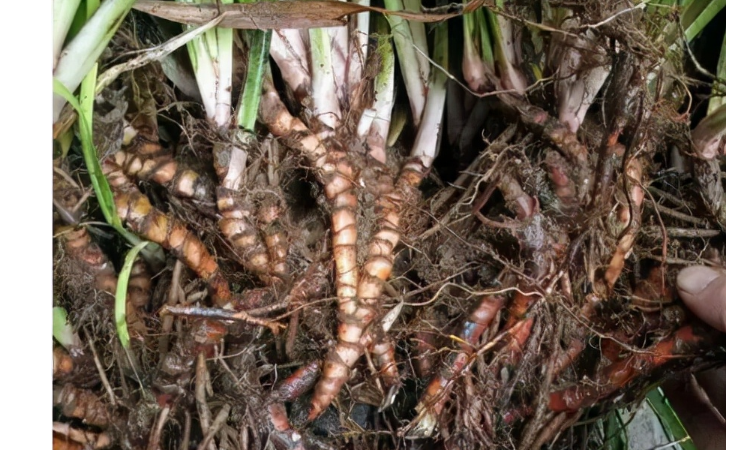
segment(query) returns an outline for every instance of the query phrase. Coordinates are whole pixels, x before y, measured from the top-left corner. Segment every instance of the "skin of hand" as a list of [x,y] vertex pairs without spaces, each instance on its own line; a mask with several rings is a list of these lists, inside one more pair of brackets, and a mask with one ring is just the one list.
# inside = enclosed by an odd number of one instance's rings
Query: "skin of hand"
[[692,312],[706,323],[721,331],[726,333],[726,274],[724,270],[711,268],[703,266],[694,266],[682,270],[679,274],[677,280],[677,286],[680,297]]
[[[661,386],[674,409],[699,450],[717,450],[726,448],[726,367],[700,373],[683,380],[676,380]],[[682,270],[679,274],[677,280],[678,293],[688,308],[701,320],[721,331],[726,332],[726,275],[725,270],[700,266],[694,266]]]

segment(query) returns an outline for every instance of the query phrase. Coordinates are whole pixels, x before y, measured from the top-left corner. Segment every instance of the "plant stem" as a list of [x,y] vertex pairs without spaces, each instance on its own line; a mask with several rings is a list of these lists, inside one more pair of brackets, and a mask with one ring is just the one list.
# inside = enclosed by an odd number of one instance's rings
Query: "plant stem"
[[63,45],[81,0],[54,0],[53,5],[53,71],[56,66]]
[[[232,44],[233,30],[225,28],[215,28],[199,36],[188,43],[188,51],[198,84],[207,117],[219,129],[228,127],[231,116],[232,58]],[[178,0],[185,3],[214,3],[213,0]],[[186,31],[195,27],[191,25],[185,25]],[[232,3],[232,0],[221,0],[224,4]]]
[[315,119],[330,129],[326,130],[319,129],[314,130],[322,139],[330,135],[338,126],[341,113],[337,97],[332,58],[330,36],[325,29],[315,28],[309,30],[311,60],[312,68],[312,86],[313,110]]
[[[55,78],[59,80],[71,93],[76,90],[85,76],[91,69],[108,44],[114,34],[136,0],[106,0],[76,36],[64,49],[61,54],[53,73]],[[62,97],[55,95],[53,99],[53,123],[57,121],[60,113],[66,102]]]
[[[368,53],[369,45],[368,41],[369,37],[369,28],[370,12],[364,12],[356,15],[354,19],[356,23],[354,39],[350,43],[350,57],[349,70],[347,76],[347,83],[351,90],[362,80],[362,74]],[[370,0],[353,0],[354,3],[365,6],[370,6]]]
[[[417,53],[414,48],[414,40],[408,22],[399,16],[391,15],[388,17],[395,45],[411,108],[413,123],[415,127],[419,126],[424,108],[426,99],[426,83],[421,74]],[[404,8],[401,0],[385,0],[384,3],[387,9],[394,11],[403,10]]]
[[295,95],[296,99],[301,102],[310,95],[311,85],[311,77],[307,57],[307,51],[299,29],[283,29],[281,30],[274,30],[271,41],[270,54],[281,71],[282,77],[287,85]]
[[[520,94],[524,94],[527,84],[526,79],[522,73],[518,68],[519,63],[514,46],[513,23],[508,19],[500,15],[496,15],[495,20],[490,20],[490,27],[493,35],[494,43],[494,53],[496,69],[499,74],[503,89],[514,90]],[[488,9],[487,14],[493,15]]]
[[462,70],[464,78],[470,88],[476,92],[482,92],[487,85],[487,69],[479,54],[474,38],[476,34],[477,20],[477,15],[482,11],[477,11],[467,14],[463,18],[464,42],[464,49],[462,61]]
[[391,42],[387,37],[381,36],[378,40],[377,54],[380,60],[380,70],[376,75],[374,83],[375,99],[372,106],[364,111],[360,119],[357,132],[361,139],[365,140],[371,156],[380,162],[385,163],[386,157],[386,144],[394,102],[395,76],[395,56]]
[[[420,52],[414,52],[416,53],[420,76],[424,83],[427,83],[430,72],[430,63],[427,56],[429,52],[425,27],[424,23],[415,21],[408,21],[413,43]],[[421,8],[421,0],[403,0],[405,10],[409,11],[420,12]]]
[[[412,149],[411,156],[420,158],[426,168],[430,168],[437,155],[440,134],[447,90],[446,84],[447,78],[444,72],[438,69],[433,69],[430,82],[424,114]],[[433,60],[445,69],[448,64],[448,30],[446,24],[439,24],[435,31],[435,43],[433,53]]]

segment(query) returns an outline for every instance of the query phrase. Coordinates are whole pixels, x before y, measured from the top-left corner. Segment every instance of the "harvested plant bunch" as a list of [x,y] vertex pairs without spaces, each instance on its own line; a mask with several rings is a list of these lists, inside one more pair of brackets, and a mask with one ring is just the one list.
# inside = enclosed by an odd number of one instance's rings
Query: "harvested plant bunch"
[[[153,63],[115,79],[97,100],[92,131],[97,156],[83,167],[74,135],[60,136],[54,202],[57,223],[72,226],[105,218],[120,234],[79,227],[58,236],[67,257],[57,260],[58,302],[69,310],[70,325],[92,334],[90,349],[73,340],[56,349],[56,408],[55,441],[102,446],[121,439],[138,448],[357,448],[405,448],[413,444],[451,448],[601,448],[616,430],[608,423],[582,427],[637,400],[664,378],[721,365],[726,338],[689,314],[676,293],[676,276],[685,267],[699,264],[723,267],[726,253],[726,115],[723,61],[714,76],[700,46],[687,47],[718,2],[694,2],[687,8],[661,3],[517,2],[421,5],[411,0],[386,0],[384,10],[366,9],[367,1],[335,3],[350,14],[347,24],[325,17],[327,28],[299,28],[314,22],[299,5],[323,9],[325,2],[263,4],[277,16],[260,15],[257,22],[280,24],[275,30],[213,28],[191,42],[188,52],[202,102],[194,102]],[[107,322],[92,327],[92,310],[109,314],[101,295],[114,289],[127,231],[170,252],[163,266],[150,271],[138,264],[131,275],[131,334],[140,336],[134,358],[121,351]],[[226,23],[251,28],[236,12],[258,5],[139,2],[139,9],[225,15]],[[93,290],[64,288],[72,263],[84,267]],[[115,36],[112,53],[136,47],[141,40],[126,27]],[[75,368],[77,363],[97,358],[106,362],[96,373]],[[139,16],[166,36],[181,30]],[[463,16],[427,26],[418,21],[457,13]],[[85,143],[87,128],[79,124],[80,142]],[[96,181],[89,192],[85,171]],[[108,188],[113,209],[102,201]],[[86,199],[95,190],[99,206]]]

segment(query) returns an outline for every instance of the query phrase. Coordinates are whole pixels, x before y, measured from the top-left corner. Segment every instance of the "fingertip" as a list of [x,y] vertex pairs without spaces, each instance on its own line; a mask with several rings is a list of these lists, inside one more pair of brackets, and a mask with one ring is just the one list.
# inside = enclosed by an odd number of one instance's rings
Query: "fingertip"
[[677,276],[677,286],[680,296],[691,311],[702,320],[722,332],[726,332],[726,274],[723,270],[701,266],[694,266],[682,270]]

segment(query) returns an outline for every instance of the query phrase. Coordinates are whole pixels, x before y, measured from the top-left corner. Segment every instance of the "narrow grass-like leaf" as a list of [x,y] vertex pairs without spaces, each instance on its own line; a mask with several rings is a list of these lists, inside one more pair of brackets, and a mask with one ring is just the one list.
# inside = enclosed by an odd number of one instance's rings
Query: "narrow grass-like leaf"
[[726,0],[694,0],[686,9],[682,15],[681,20],[682,25],[685,30],[685,38],[687,42],[691,42],[708,24],[726,5]]
[[[263,76],[264,76],[269,58],[270,47],[272,35],[272,30],[248,30],[243,33],[245,41],[249,48],[246,78],[244,87],[237,110],[236,121],[239,126],[250,131],[254,129],[257,117],[262,87]],[[258,0],[239,0],[239,3],[254,3]]]
[[476,16],[475,12],[465,14],[462,18],[464,33],[464,40],[471,38],[475,35],[476,21]]
[[663,6],[671,7],[674,6],[684,6],[685,4],[689,4],[691,0],[686,1],[684,0],[652,0],[648,2],[650,6],[654,6],[658,7]]
[[74,347],[79,347],[81,343],[79,338],[74,331],[72,326],[67,322],[67,313],[65,309],[61,307],[53,307],[53,336],[57,342],[67,349]]
[[[495,15],[491,10],[486,10],[487,18],[492,35],[493,40],[495,44],[495,58],[498,62],[499,67],[503,67],[505,59],[501,42],[503,38],[501,29],[497,19]],[[483,11],[479,9],[478,13],[482,13]]]
[[126,311],[127,291],[128,283],[133,264],[138,254],[148,243],[144,241],[129,250],[127,254],[121,271],[118,277],[115,300],[115,323],[118,336],[123,347],[127,350],[130,346],[130,342],[129,333],[127,328]]
[[236,120],[238,125],[243,128],[250,131],[254,129],[257,117],[262,88],[262,82],[268,60],[272,31],[270,30],[250,30],[245,32],[245,38],[249,48],[249,52],[246,79],[244,89],[239,103]]
[[646,397],[647,402],[658,418],[667,437],[673,442],[680,441],[680,445],[683,450],[697,450],[695,445],[688,435],[679,418],[664,395],[660,388],[650,390]]
[[726,33],[725,33],[720,54],[719,60],[717,64],[717,77],[721,82],[726,82]]
[[63,133],[55,139],[57,143],[56,151],[60,151],[56,153],[55,156],[56,157],[66,158],[73,141],[74,135],[73,130],[68,130],[67,132]]
[[433,82],[447,79],[445,71],[448,70],[449,62],[449,37],[447,24],[443,23],[436,26],[434,33],[434,37],[432,57],[433,61],[438,67],[432,67],[431,78]]
[[606,450],[628,450],[628,439],[625,426],[618,410],[613,410],[607,417],[604,429],[605,431],[605,446]]
[[80,111],[80,105],[77,98],[72,94],[68,88],[55,78],[53,78],[53,92],[57,95],[63,97],[66,101],[70,103],[76,111]]
[[479,35],[481,45],[480,46],[483,60],[489,67],[493,67],[494,63],[494,57],[492,45],[492,40],[490,37],[490,32],[488,29],[488,20],[492,23],[497,24],[493,13],[489,9],[482,8],[482,9],[475,11],[477,24],[478,25]]
[[99,163],[97,152],[93,143],[93,109],[94,95],[98,65],[96,63],[81,84],[80,102],[78,111],[79,119],[78,123],[84,159],[90,176],[92,185],[106,221],[113,226],[122,228],[121,222],[116,212],[112,191]]
[[[153,242],[147,242],[147,246],[142,251],[143,257],[149,266],[154,267],[163,267],[165,262],[165,255],[162,247]],[[121,227],[116,227],[117,231],[121,234],[128,243],[132,245],[138,245],[143,241],[131,232]]]

